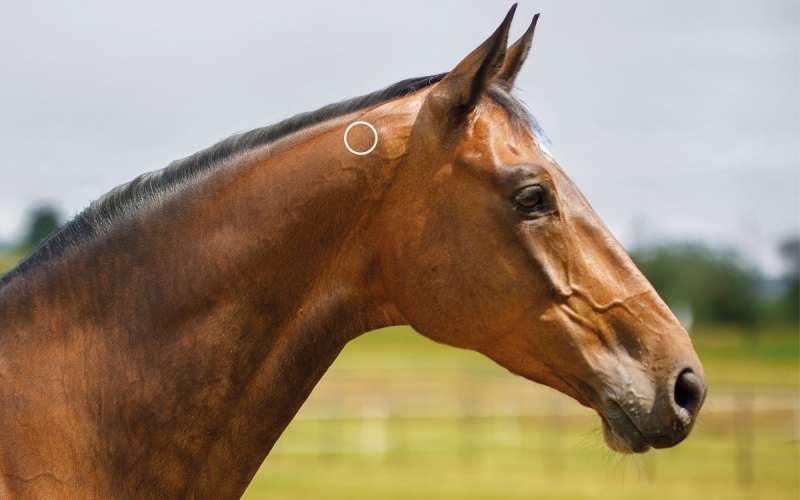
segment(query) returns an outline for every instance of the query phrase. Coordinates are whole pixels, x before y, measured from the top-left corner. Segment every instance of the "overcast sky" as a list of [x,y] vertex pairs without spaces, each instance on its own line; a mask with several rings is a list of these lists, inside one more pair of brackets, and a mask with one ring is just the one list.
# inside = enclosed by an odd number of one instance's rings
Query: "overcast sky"
[[[205,147],[234,132],[250,129],[345,98],[373,91],[401,79],[448,70],[496,28],[511,2],[372,1],[224,2],[141,0],[134,2],[12,2],[4,5],[0,28],[0,240],[16,239],[24,227],[26,212],[35,202],[52,201],[70,216],[114,186]],[[518,82],[518,95],[529,105],[551,139],[556,157],[623,243],[660,239],[693,239],[734,246],[772,273],[779,269],[774,245],[782,237],[800,232],[800,173],[797,149],[800,124],[798,100],[800,1],[578,1],[522,1],[511,36],[519,36],[535,12],[542,12],[533,50]]]

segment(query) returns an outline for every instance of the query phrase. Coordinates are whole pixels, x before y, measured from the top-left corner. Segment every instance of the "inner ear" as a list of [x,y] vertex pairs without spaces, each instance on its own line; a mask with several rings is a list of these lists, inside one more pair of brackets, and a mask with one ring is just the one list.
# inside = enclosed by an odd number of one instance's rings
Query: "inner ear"
[[502,67],[505,57],[509,28],[517,6],[515,3],[509,11],[500,25],[490,37],[468,55],[451,71],[439,83],[429,98],[437,113],[463,113],[471,111],[477,104],[483,94]]

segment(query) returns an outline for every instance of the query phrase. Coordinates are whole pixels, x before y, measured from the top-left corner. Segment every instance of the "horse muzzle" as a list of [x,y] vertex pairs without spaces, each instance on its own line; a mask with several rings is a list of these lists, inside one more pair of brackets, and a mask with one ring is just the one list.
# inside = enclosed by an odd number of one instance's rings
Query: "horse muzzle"
[[630,386],[624,391],[607,390],[598,412],[601,416],[605,441],[610,448],[621,453],[643,453],[651,448],[668,448],[676,445],[685,439],[693,427],[700,409],[706,397],[707,389],[700,370],[692,367],[685,367],[676,371],[662,387],[655,388],[655,397],[650,402],[636,395],[640,393]]

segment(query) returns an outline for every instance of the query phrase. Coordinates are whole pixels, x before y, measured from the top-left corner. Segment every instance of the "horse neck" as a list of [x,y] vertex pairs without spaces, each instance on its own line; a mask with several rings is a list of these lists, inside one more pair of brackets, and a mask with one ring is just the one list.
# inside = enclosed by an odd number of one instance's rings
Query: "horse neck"
[[[61,438],[65,447],[87,453],[75,467],[89,467],[112,488],[142,493],[141,487],[176,495],[189,486],[225,496],[241,493],[286,425],[348,340],[367,330],[401,322],[398,312],[385,300],[373,251],[365,242],[380,240],[370,232],[370,215],[391,177],[391,163],[382,158],[355,157],[344,149],[341,133],[352,118],[346,117],[294,135],[268,147],[243,155],[162,204],[57,263],[27,282],[17,300],[3,299],[2,306],[19,334],[5,339],[0,354],[19,380],[61,380],[50,396],[30,404],[32,409],[81,403],[67,412],[90,423],[82,436],[71,430],[49,433],[48,443],[33,444],[38,435],[24,429],[0,425],[0,431],[35,455],[41,452],[42,464],[56,478],[81,474],[51,459],[51,444]],[[36,357],[32,348],[45,342],[50,359],[46,367],[14,366],[13,357],[24,351],[27,363]],[[45,306],[49,314],[43,319],[34,314]],[[13,468],[13,457],[5,457],[5,468]],[[3,415],[0,401],[0,418],[9,422],[15,415]],[[2,392],[7,398],[24,387]]]

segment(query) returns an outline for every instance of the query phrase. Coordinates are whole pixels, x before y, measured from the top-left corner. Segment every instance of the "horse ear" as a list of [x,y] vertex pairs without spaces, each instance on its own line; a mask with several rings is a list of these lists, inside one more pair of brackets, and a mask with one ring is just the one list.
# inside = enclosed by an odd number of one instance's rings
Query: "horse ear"
[[514,82],[521,68],[525,61],[530,50],[539,14],[537,13],[526,31],[513,45],[508,48],[504,63],[497,75],[497,79],[501,80],[507,83],[509,87],[513,87]]
[[483,93],[501,68],[504,62],[509,29],[517,4],[514,4],[509,11],[500,25],[490,37],[468,55],[452,70],[441,80],[430,97],[433,105],[438,110],[446,112],[454,111],[463,113],[471,111],[477,103]]

